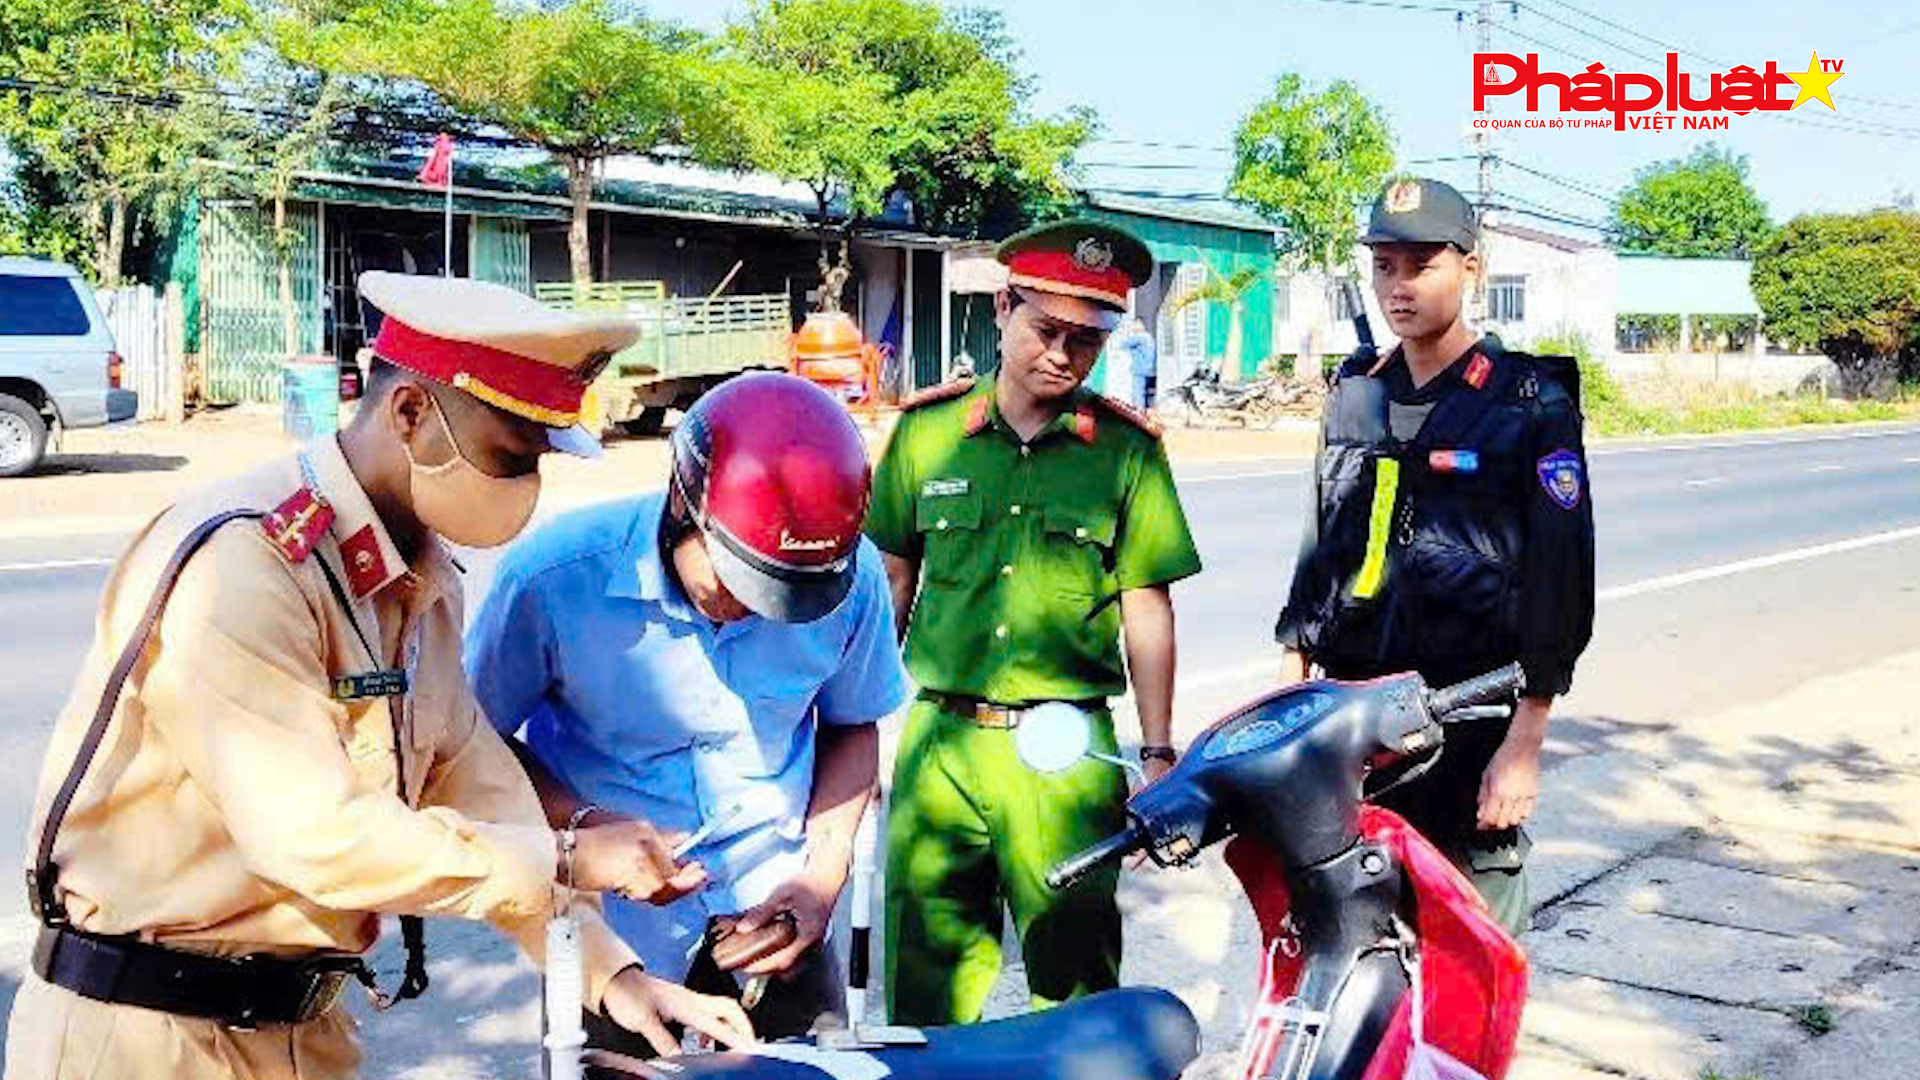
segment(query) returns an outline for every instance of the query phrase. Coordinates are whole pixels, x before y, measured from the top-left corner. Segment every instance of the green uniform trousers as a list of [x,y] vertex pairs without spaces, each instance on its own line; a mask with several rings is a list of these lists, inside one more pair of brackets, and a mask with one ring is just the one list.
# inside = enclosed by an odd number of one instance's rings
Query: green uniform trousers
[[[1034,1005],[1040,1007],[1118,986],[1122,922],[1115,898],[1119,869],[1097,871],[1066,892],[1050,891],[1043,880],[1052,865],[1121,829],[1128,786],[1121,768],[1089,758],[1054,776],[1035,773],[1018,760],[1012,731],[979,727],[922,698],[911,708],[898,745],[889,813],[886,891],[886,984],[891,1021],[904,1024],[935,1025],[976,1022],[1002,966],[1003,905],[1013,913]],[[1093,750],[1117,753],[1111,713],[1093,712]]]

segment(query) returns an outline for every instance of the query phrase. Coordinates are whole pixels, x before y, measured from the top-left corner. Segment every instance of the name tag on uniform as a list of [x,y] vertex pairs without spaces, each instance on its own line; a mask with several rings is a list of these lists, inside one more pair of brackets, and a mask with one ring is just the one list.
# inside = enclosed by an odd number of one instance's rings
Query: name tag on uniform
[[970,481],[966,478],[947,478],[924,481],[921,493],[922,497],[935,497],[967,494],[970,490]]
[[406,671],[394,669],[339,676],[333,681],[333,697],[337,700],[348,701],[405,695],[409,690],[410,682]]

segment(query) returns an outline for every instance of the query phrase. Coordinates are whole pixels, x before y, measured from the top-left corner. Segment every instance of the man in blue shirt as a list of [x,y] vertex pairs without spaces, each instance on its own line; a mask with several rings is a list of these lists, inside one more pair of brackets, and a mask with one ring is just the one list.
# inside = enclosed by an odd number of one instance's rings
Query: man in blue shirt
[[[509,552],[468,634],[468,674],[485,713],[505,735],[526,726],[525,745],[515,743],[552,819],[585,827],[636,818],[659,830],[635,856],[657,887],[606,898],[607,919],[657,976],[735,992],[735,978],[778,975],[749,1014],[766,1037],[802,1033],[823,1014],[842,1010],[838,971],[819,945],[851,865],[855,832],[877,780],[877,722],[905,702],[908,687],[894,639],[891,595],[877,548],[861,537],[871,477],[859,435],[839,404],[804,379],[768,373],[740,376],[704,396],[675,431],[670,490],[583,509],[539,529]],[[712,959],[710,920],[738,913],[748,934],[784,919],[794,930],[793,943],[723,974]],[[642,1057],[647,1047],[588,1017],[591,1043]],[[672,847],[705,827],[708,831],[682,866]]]

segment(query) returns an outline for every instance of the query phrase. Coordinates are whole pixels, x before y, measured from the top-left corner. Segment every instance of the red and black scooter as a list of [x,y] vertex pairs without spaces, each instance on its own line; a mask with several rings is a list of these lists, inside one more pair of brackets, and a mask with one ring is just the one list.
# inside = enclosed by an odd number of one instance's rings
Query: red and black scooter
[[[1094,869],[1142,850],[1162,866],[1186,865],[1220,841],[1258,917],[1266,944],[1258,995],[1241,1054],[1241,1075],[1292,1080],[1501,1080],[1512,1061],[1526,989],[1526,962],[1516,943],[1493,922],[1471,886],[1435,847],[1391,812],[1362,803],[1362,783],[1372,770],[1440,752],[1448,725],[1493,715],[1522,688],[1519,669],[1511,667],[1456,686],[1432,689],[1413,673],[1358,683],[1311,681],[1255,701],[1201,733],[1175,768],[1129,800],[1127,829],[1055,867],[1049,886],[1065,889]],[[1198,1024],[1183,1004],[1162,989],[1128,988],[1087,997],[1047,1011],[966,1027],[915,1030],[858,1028],[809,1042],[770,1043],[743,1051],[639,1061],[590,1051],[589,1066],[647,1080],[780,1080],[893,1077],[902,1080],[1175,1080],[1198,1055]],[[1022,756],[1042,769],[1077,760],[1085,746],[1083,717],[1023,719]]]

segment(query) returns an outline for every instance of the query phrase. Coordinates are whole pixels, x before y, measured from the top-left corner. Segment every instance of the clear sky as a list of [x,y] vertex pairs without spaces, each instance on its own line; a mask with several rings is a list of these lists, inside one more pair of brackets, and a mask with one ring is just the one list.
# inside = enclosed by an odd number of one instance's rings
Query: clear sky
[[[1475,2],[1448,0],[1346,0],[988,0],[1004,13],[1038,85],[1033,108],[1046,113],[1081,103],[1098,109],[1105,130],[1082,155],[1096,186],[1171,192],[1218,192],[1231,162],[1224,150],[1239,119],[1283,71],[1295,71],[1316,82],[1350,78],[1389,115],[1403,167],[1447,179],[1470,193],[1478,172],[1472,160],[1436,160],[1470,154]],[[1844,62],[1844,75],[1830,85],[1836,112],[1815,101],[1789,113],[1729,115],[1730,131],[1505,130],[1492,133],[1493,148],[1517,164],[1496,170],[1496,191],[1576,221],[1604,218],[1612,195],[1643,165],[1683,155],[1708,138],[1749,156],[1754,184],[1777,221],[1808,210],[1850,211],[1889,204],[1901,192],[1920,195],[1920,63],[1920,4],[1912,0],[1826,0],[1820,3],[1657,0],[1526,0],[1495,3],[1493,51],[1539,52],[1541,69],[1576,74],[1597,60],[1609,70],[1663,75],[1667,46],[1677,47],[1699,93],[1710,73],[1775,60],[1782,71],[1805,71],[1812,53]],[[740,5],[719,0],[651,0],[651,12],[712,29]],[[1493,115],[1526,118],[1517,96],[1495,106]]]

